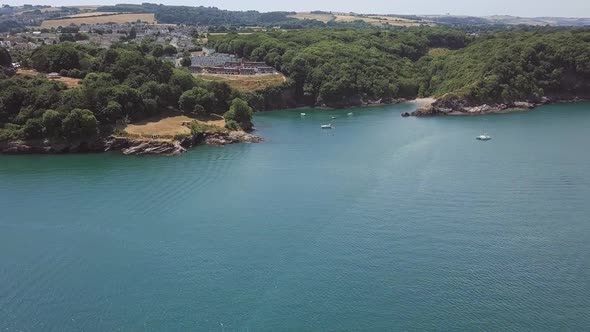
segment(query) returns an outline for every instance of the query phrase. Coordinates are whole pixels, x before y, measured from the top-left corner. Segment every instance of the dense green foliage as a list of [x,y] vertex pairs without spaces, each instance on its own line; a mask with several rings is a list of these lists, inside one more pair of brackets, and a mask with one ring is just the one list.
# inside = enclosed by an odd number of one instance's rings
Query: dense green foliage
[[289,79],[283,86],[242,94],[232,91],[226,83],[196,79],[186,70],[177,69],[158,57],[176,52],[172,47],[164,47],[148,41],[133,41],[128,44],[117,44],[107,49],[67,42],[42,46],[29,53],[14,53],[14,59],[45,73],[57,72],[63,75],[82,79],[80,87],[68,90],[62,83],[41,77],[13,76],[12,57],[4,50],[0,50],[0,66],[5,69],[0,75],[0,140],[17,139],[52,139],[87,140],[113,132],[115,124],[144,118],[168,109],[179,109],[185,112],[224,114],[228,128],[251,129],[251,105],[258,109],[291,106],[298,104],[345,106],[384,99],[436,96],[445,101],[458,101],[464,104],[509,103],[516,101],[536,101],[544,96],[573,97],[590,97],[590,29],[521,28],[509,30],[491,30],[474,34],[446,28],[422,27],[386,30],[373,28],[324,28],[244,34],[210,35],[210,44],[221,52],[227,52],[256,61],[263,61],[286,74]]
[[189,112],[226,113],[233,93],[227,84],[220,82],[206,82],[195,78],[187,71],[175,69],[170,63],[162,61],[151,55],[155,49],[141,45],[116,45],[108,50],[69,43],[42,46],[33,52],[30,61],[33,67],[42,72],[52,72],[75,73],[83,79],[79,88],[67,89],[62,83],[41,77],[16,77],[0,79],[0,140],[45,138],[73,140],[88,140],[112,132],[115,124],[144,118],[158,113],[169,108],[176,109],[181,108]]
[[426,95],[451,93],[473,104],[493,102],[508,102],[520,100],[534,100],[543,96],[562,95],[578,95],[587,96],[590,92],[590,30],[531,31],[527,32],[517,31],[496,33],[479,39],[468,47],[454,52],[443,53],[438,56],[426,56],[418,64],[422,74],[421,93]]
[[233,130],[240,129],[248,130],[252,128],[252,123],[251,121],[253,110],[248,104],[247,102],[239,98],[235,98],[232,102],[229,110],[224,115],[226,123],[226,127]]
[[264,61],[288,75],[294,82],[296,93],[300,99],[304,94],[312,96],[321,103],[334,104],[347,104],[350,97],[361,96],[371,98],[394,97],[415,97],[419,89],[416,74],[415,62],[427,53],[431,47],[461,48],[468,44],[468,38],[462,32],[440,29],[411,29],[396,31],[388,31],[372,29],[310,29],[301,31],[261,33],[248,35],[231,34],[211,37],[211,43],[219,52],[229,52],[258,61]]
[[98,11],[129,12],[146,12],[155,13],[156,18],[160,23],[181,24],[209,25],[214,26],[230,25],[239,26],[253,26],[258,25],[265,26],[287,24],[308,24],[287,16],[295,13],[287,12],[276,12],[262,13],[255,11],[233,11],[223,10],[213,7],[169,6],[144,3],[140,5],[123,4],[112,6],[99,7]]
[[146,13],[154,13],[159,23],[176,24],[205,25],[210,27],[210,32],[224,32],[239,27],[279,27],[283,29],[298,29],[314,27],[335,26],[365,26],[368,24],[362,21],[354,22],[337,22],[333,21],[326,23],[316,20],[309,19],[303,20],[291,17],[296,12],[286,12],[282,11],[262,13],[254,10],[244,11],[235,11],[223,10],[213,7],[172,6],[144,3],[140,5],[128,4],[120,4],[113,6],[109,6],[99,7],[97,10],[101,12],[123,12]]
[[22,24],[14,20],[4,20],[0,21],[0,32],[20,32],[24,30],[25,26]]
[[472,103],[505,102],[537,98],[546,94],[589,94],[590,29],[554,29],[544,28],[484,33],[477,36],[469,36],[463,31],[442,28],[422,27],[393,30],[363,29],[312,29],[297,31],[258,33],[247,35],[229,34],[222,36],[212,36],[210,42],[218,51],[233,53],[253,60],[264,61],[292,78],[298,98],[308,97],[316,104],[347,105],[357,100],[374,100],[382,98],[410,98],[451,93]]

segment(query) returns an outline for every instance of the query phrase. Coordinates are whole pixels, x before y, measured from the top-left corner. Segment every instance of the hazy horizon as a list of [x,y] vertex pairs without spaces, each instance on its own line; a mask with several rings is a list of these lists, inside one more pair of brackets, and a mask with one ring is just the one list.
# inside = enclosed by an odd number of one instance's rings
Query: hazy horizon
[[[369,0],[362,2],[328,0],[321,3],[311,0],[301,0],[296,3],[265,0],[256,0],[248,2],[236,0],[225,0],[221,1],[209,0],[197,3],[180,0],[161,2],[154,1],[151,3],[161,3],[167,5],[206,6],[212,6],[228,10],[255,10],[263,12],[276,11],[293,11],[302,12],[315,10],[377,14],[424,15],[457,15],[480,16],[507,15],[525,17],[590,17],[590,5],[584,0],[563,0],[557,5],[555,1],[545,0],[525,0],[518,2],[511,0],[486,1],[451,0],[443,2],[435,0],[420,0],[409,3],[399,1]],[[58,1],[52,0],[36,1],[18,0],[16,1],[1,1],[0,4],[17,5],[30,4],[60,6],[85,5],[97,5],[97,0],[70,0]],[[121,3],[129,3],[138,4],[151,1],[139,1],[101,1],[100,5],[111,5]]]

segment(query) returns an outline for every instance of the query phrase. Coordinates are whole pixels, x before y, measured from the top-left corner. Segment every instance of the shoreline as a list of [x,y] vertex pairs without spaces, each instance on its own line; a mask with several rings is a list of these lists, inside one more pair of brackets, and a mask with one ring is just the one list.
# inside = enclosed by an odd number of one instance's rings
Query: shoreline
[[574,96],[565,98],[561,97],[550,97],[544,96],[541,100],[533,101],[517,101],[509,103],[481,104],[482,105],[465,106],[463,101],[455,101],[453,105],[448,105],[443,101],[434,99],[432,103],[422,105],[414,111],[410,113],[405,113],[401,116],[427,117],[436,116],[473,116],[495,114],[503,114],[521,112],[526,112],[535,109],[540,106],[561,103],[568,103],[588,101],[590,98]]
[[[152,155],[175,156],[185,153],[191,148],[201,145],[221,146],[239,143],[258,143],[264,141],[262,137],[242,131],[205,131],[178,138],[164,139],[111,135],[91,141],[76,141],[68,142],[61,140],[52,142],[48,140],[14,141],[0,142],[0,155],[41,154],[99,153],[117,151],[124,155]],[[401,113],[401,117],[466,116],[473,116],[495,114],[503,114],[529,111],[541,106],[550,104],[579,102],[590,100],[590,98],[573,97],[569,98],[553,98],[545,97],[539,102],[515,102],[508,104],[487,104],[472,106],[463,106],[459,108],[444,108],[435,104],[441,100],[433,97],[425,97],[411,100],[397,99],[385,103],[381,101],[343,107],[311,106],[312,109],[329,110],[356,108],[367,108],[405,103],[416,105],[415,111]],[[271,111],[281,111],[287,108],[280,108]]]
[[191,148],[200,145],[208,145],[221,146],[238,143],[258,143],[263,141],[262,137],[241,131],[228,131],[220,132],[207,131],[188,135],[180,139],[158,139],[140,138],[112,135],[91,141],[74,141],[70,142],[62,141],[51,142],[47,140],[19,141],[0,142],[0,154],[10,155],[29,154],[60,154],[83,153],[100,153],[116,151],[126,155],[152,155],[175,156],[185,153]]

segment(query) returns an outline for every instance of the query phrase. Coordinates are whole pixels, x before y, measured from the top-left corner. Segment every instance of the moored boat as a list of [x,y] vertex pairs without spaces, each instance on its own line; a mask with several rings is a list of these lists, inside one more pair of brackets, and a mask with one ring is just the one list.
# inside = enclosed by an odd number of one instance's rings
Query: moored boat
[[475,139],[482,141],[486,141],[491,140],[491,136],[487,134],[483,134],[475,137],[477,138]]

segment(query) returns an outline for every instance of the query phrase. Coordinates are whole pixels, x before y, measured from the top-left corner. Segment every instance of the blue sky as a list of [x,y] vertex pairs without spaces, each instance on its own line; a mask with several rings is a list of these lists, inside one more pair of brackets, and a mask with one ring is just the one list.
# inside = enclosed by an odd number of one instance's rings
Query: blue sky
[[[273,11],[277,10],[294,11],[324,10],[365,13],[404,14],[443,14],[484,16],[489,15],[510,15],[530,17],[537,16],[590,17],[590,0],[497,0],[493,1],[469,0],[413,0],[409,1],[389,0],[365,0],[361,1],[343,0],[253,0],[248,1],[240,0],[206,0],[202,1],[172,0],[163,2],[155,2],[169,5],[214,6],[222,9],[237,10],[245,10],[252,9],[260,11]],[[151,2],[147,0],[134,1],[130,0],[44,0],[0,0],[1,4],[20,5],[24,3],[59,5],[86,5]]]

